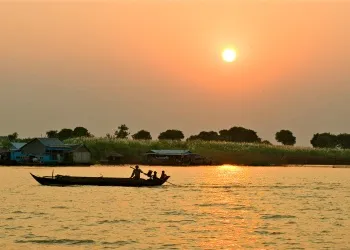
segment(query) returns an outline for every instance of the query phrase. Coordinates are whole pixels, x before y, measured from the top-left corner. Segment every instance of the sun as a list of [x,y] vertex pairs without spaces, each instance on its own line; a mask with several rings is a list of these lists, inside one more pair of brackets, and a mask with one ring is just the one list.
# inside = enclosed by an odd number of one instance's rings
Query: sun
[[226,62],[232,62],[236,60],[237,54],[235,50],[233,49],[227,48],[223,50],[222,55],[222,59]]

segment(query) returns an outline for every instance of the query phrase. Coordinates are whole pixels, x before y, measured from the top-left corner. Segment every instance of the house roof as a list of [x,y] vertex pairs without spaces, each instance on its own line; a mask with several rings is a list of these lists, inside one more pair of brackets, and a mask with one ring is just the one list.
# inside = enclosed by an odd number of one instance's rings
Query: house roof
[[64,145],[68,147],[72,150],[70,151],[74,151],[82,147],[86,148],[90,153],[90,150],[83,144],[66,144]]
[[44,145],[48,147],[61,147],[63,146],[64,148],[65,144],[62,141],[57,138],[35,138],[38,140]]
[[191,154],[192,152],[188,150],[151,150],[147,152],[146,153],[146,154],[150,154],[165,155],[182,155]]
[[19,149],[25,145],[27,144],[25,143],[15,142],[11,142],[12,147],[10,148],[15,149]]
[[55,149],[63,149],[68,147],[63,143],[63,142],[56,138],[36,138],[30,141],[20,149],[23,149],[27,147],[27,146],[36,141],[38,141],[46,147],[48,148]]

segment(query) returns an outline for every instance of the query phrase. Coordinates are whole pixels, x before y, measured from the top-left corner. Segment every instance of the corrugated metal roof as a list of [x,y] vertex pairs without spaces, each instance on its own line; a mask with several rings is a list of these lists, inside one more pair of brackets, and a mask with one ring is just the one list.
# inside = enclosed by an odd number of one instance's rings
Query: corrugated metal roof
[[82,146],[84,145],[82,144],[65,144],[65,145],[70,147],[72,149],[70,150],[75,150],[81,147]]
[[187,150],[151,150],[146,153],[146,154],[150,154],[165,155],[180,155],[191,154],[191,151]]
[[38,140],[44,145],[48,147],[54,147],[61,146],[65,146],[65,144],[57,138],[35,138]]
[[25,145],[26,145],[26,143],[12,142],[11,141],[12,149],[19,149]]
[[70,151],[74,151],[82,147],[83,147],[88,150],[87,151],[91,152],[90,151],[86,146],[87,145],[81,144],[64,144],[72,150]]

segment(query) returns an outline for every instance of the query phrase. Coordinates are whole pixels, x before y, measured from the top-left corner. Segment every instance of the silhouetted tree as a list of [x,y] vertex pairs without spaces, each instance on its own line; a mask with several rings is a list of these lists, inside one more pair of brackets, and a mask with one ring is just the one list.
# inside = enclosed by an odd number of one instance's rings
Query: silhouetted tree
[[223,141],[229,141],[231,140],[231,136],[230,135],[229,130],[225,129],[221,130],[219,132],[219,139]]
[[73,136],[76,137],[90,137],[91,135],[88,130],[89,129],[87,129],[83,127],[76,127],[73,131]]
[[18,134],[19,133],[15,132],[9,135],[8,136],[9,141],[14,141],[18,138]]
[[152,138],[150,132],[149,132],[145,130],[141,130],[136,133],[132,135],[132,138],[135,140],[152,140]]
[[337,136],[337,140],[338,146],[344,149],[349,149],[350,147],[350,134],[343,133],[338,135]]
[[113,135],[112,135],[109,133],[107,133],[106,136],[107,139],[113,139]]
[[260,143],[268,145],[272,145],[272,143],[271,142],[267,140],[264,140]]
[[129,128],[124,124],[123,124],[119,126],[117,131],[115,131],[115,134],[116,138],[122,139],[126,139],[130,133],[128,132]]
[[261,142],[261,139],[258,137],[256,132],[250,129],[248,129],[241,127],[233,127],[228,130],[220,130],[219,132],[221,140],[225,141],[240,142],[246,142],[250,143]]
[[47,131],[46,134],[48,138],[58,138],[59,137],[58,132],[57,130],[49,130],[51,131]]
[[276,140],[284,145],[291,145],[293,146],[296,142],[296,138],[290,130],[281,130],[275,134],[275,138]]
[[58,134],[58,138],[61,140],[65,140],[73,137],[73,130],[71,129],[65,128],[61,130]]
[[182,140],[184,137],[184,135],[182,131],[173,129],[169,129],[171,130],[167,130],[164,132],[160,133],[160,135],[158,137],[159,140]]
[[210,132],[204,131],[203,131],[198,134],[199,135],[194,135],[190,136],[187,140],[195,140],[212,141],[219,140],[219,134],[217,132],[213,131],[208,131]]
[[316,133],[318,134],[314,134],[313,137],[310,142],[311,143],[313,147],[322,148],[333,148],[337,147],[338,143],[338,141],[337,136],[329,133],[320,133],[322,134]]

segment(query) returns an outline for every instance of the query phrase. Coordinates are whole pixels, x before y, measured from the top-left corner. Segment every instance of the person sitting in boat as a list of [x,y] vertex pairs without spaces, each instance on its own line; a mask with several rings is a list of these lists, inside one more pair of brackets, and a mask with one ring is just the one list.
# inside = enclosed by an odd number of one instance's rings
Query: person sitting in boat
[[154,180],[158,179],[157,174],[156,170],[155,172],[154,170],[153,176],[153,180]]
[[162,180],[166,178],[168,176],[164,173],[166,172],[163,170],[160,178]]
[[137,164],[134,169],[130,178],[135,178],[133,179],[138,180],[140,179],[140,175],[142,171]]
[[152,172],[154,171],[151,170],[150,169],[146,175],[147,176],[151,179],[152,177]]

